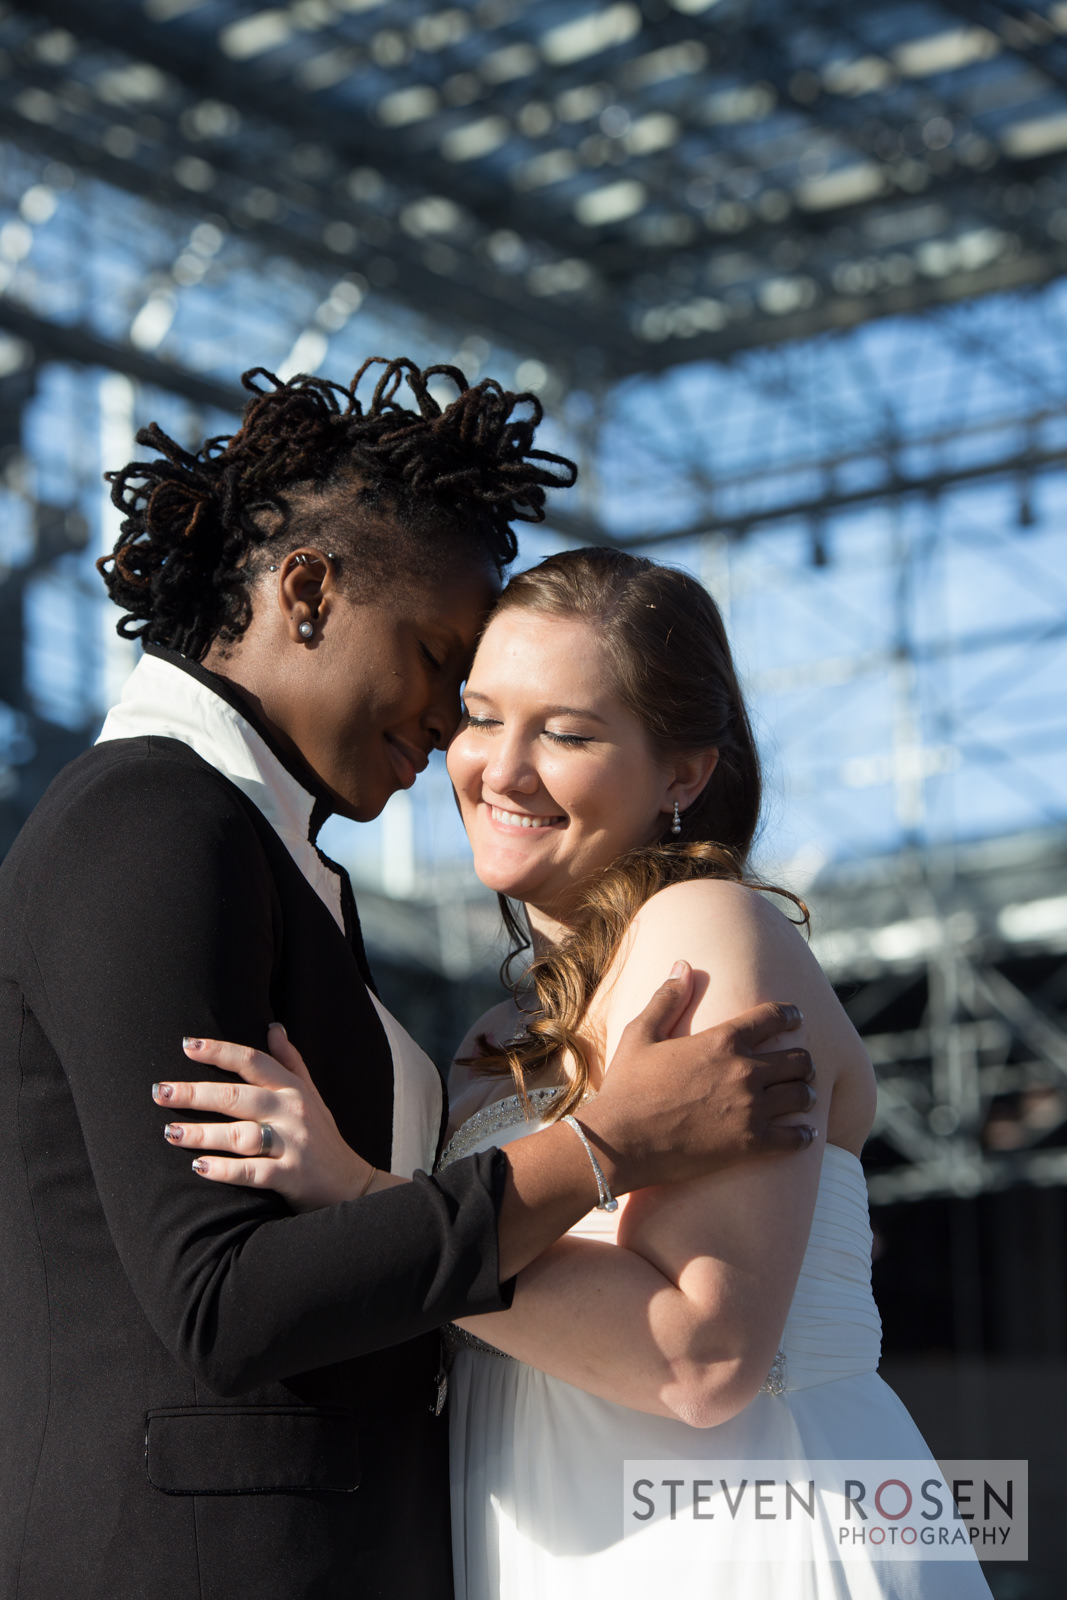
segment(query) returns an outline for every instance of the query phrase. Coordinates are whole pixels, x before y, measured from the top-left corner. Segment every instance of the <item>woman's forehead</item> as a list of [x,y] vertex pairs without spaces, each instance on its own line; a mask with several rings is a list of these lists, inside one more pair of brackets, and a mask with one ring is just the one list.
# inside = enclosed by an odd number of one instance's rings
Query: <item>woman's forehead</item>
[[455,569],[442,574],[427,575],[407,584],[397,583],[393,593],[393,608],[417,623],[447,626],[465,639],[472,651],[499,592],[499,582],[489,564],[461,563]]
[[500,582],[491,561],[460,554],[453,559],[434,551],[431,557],[422,560],[417,553],[409,560],[396,559],[389,582],[394,598],[403,597],[414,608],[445,609],[452,607],[468,611],[479,608],[486,614],[500,596]]
[[535,688],[539,680],[565,678],[594,680],[601,685],[609,675],[609,664],[600,629],[591,620],[570,615],[557,615],[518,608],[506,608],[491,617],[481,639],[472,671],[530,675],[529,687]]

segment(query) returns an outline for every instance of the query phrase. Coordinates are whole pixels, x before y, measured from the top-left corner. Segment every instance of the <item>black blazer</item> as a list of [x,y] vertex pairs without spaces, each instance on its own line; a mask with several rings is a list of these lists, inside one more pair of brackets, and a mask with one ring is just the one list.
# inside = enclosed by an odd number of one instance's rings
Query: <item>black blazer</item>
[[458,1315],[500,1308],[495,1227],[502,1171],[496,1151],[359,1202],[297,1216],[275,1195],[205,1182],[162,1137],[164,1116],[149,1095],[153,1080],[192,1075],[179,1041],[188,1032],[263,1045],[270,1020],[284,1020],[348,1139],[377,1165],[389,1165],[392,1103],[389,1051],[363,981],[357,926],[346,937],[254,804],[183,743],[152,737],[103,744],[78,759],[53,782],[0,869],[0,1394],[0,1596],[8,1600],[298,1600],[301,1596],[444,1600],[451,1594],[444,1422],[432,1417],[440,1323]]

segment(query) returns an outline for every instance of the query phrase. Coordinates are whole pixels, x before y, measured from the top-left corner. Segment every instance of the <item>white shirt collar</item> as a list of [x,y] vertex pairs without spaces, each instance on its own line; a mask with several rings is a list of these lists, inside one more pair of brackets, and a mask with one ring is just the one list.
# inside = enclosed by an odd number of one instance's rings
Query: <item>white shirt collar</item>
[[248,720],[199,677],[179,664],[153,654],[145,654],[126,681],[118,704],[109,711],[97,742],[152,736],[171,738],[186,745],[245,794],[257,807],[284,844],[300,870],[344,931],[340,877],[326,864],[314,845],[313,820],[317,798],[291,773]]

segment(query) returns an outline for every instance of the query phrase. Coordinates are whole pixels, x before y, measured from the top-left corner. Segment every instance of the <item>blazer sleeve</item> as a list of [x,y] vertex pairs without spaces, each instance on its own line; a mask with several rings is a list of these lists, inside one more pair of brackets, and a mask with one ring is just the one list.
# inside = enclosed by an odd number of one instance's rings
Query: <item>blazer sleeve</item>
[[495,1224],[504,1174],[499,1151],[458,1163],[446,1172],[331,1208],[296,1216],[272,1193],[204,1182],[163,1138],[160,1110],[150,1096],[154,1080],[190,1075],[179,1041],[190,1030],[263,1046],[271,1016],[269,985],[280,930],[274,886],[254,824],[233,789],[211,770],[147,754],[103,766],[66,810],[25,911],[26,997],[66,1072],[108,1226],[136,1296],[165,1346],[217,1393],[226,1395],[412,1338],[457,1316],[501,1308]]

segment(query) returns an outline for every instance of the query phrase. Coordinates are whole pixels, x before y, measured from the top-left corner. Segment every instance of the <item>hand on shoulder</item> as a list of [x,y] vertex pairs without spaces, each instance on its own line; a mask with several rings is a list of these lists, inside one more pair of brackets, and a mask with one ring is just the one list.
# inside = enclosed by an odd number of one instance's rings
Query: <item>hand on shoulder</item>
[[[634,1011],[645,1003],[665,965],[684,958],[694,970],[693,998],[677,1032],[694,1031],[728,1019],[765,1000],[789,1000],[806,1010],[805,1001],[814,978],[822,976],[801,932],[768,897],[738,882],[702,877],[662,889],[642,906],[629,928],[604,987],[609,1048]],[[794,1033],[788,1044],[807,1044],[807,1038]]]
[[695,1032],[727,1020],[764,1001],[790,1001],[804,1012],[804,1025],[787,1038],[766,1042],[766,1051],[802,1045],[810,1050],[816,1068],[819,1103],[816,1121],[825,1135],[829,1124],[832,1097],[839,1084],[838,1121],[845,1110],[840,1140],[858,1151],[874,1114],[874,1077],[864,1047],[817,962],[803,932],[786,914],[791,904],[731,880],[701,878],[670,886],[653,896],[636,915],[605,984],[602,1016],[606,1061],[610,1061],[626,1023],[644,1006],[669,964],[682,957],[694,968],[694,997],[675,1032]]

